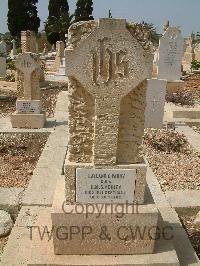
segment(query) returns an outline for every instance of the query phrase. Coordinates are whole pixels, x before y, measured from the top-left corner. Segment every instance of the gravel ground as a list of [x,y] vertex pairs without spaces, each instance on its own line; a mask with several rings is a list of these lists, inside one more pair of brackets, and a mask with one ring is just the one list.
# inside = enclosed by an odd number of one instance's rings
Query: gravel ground
[[200,229],[198,225],[195,225],[194,220],[195,220],[195,216],[181,216],[179,217],[186,231],[193,246],[196,252],[198,257],[200,258]]
[[163,191],[172,190],[170,191],[178,190],[182,190],[191,189],[200,190],[200,154],[192,149],[192,148],[187,141],[184,135],[178,133],[172,130],[163,130],[147,129],[144,136],[144,150],[147,155],[148,161],[154,172],[157,177]]
[[184,88],[180,92],[176,93],[173,94],[169,93],[166,94],[166,98],[167,102],[172,102],[178,105],[186,107],[195,107],[200,105],[200,74],[194,74],[185,79],[184,80]]
[[49,135],[49,133],[15,133],[17,134],[2,133],[0,136],[0,187],[26,187],[31,179],[34,169],[40,156],[45,145]]

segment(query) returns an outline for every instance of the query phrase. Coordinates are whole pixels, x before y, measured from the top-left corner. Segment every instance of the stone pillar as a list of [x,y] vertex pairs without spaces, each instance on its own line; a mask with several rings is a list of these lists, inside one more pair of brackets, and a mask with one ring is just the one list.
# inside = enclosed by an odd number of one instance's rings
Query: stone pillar
[[22,31],[21,34],[21,45],[22,53],[29,52],[36,53],[36,36],[35,32],[31,31],[27,30],[29,31]]
[[56,56],[54,64],[54,67],[55,71],[58,69],[62,62],[62,58],[64,58],[65,44],[61,41],[57,41],[56,44]]

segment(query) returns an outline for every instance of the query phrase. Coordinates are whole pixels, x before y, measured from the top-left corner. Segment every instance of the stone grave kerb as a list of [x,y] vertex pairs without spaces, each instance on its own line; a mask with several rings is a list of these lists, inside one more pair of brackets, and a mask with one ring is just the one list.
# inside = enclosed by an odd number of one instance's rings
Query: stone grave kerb
[[34,59],[31,53],[25,53],[18,55],[18,56],[15,64],[17,69],[23,73],[24,77],[24,99],[27,100],[31,100],[32,98],[32,86],[31,82],[32,74],[37,68],[38,70],[38,64]]
[[[93,32],[88,35],[86,39],[81,40],[78,46],[72,49],[71,47],[66,49],[66,72],[69,78],[75,78],[83,87],[95,99],[95,117],[94,164],[116,164],[117,145],[120,108],[121,99],[125,96],[150,76],[151,70],[147,67],[149,60],[153,60],[151,53],[147,53],[142,46],[131,34],[126,27],[126,19],[100,19],[97,26]],[[105,126],[109,124],[111,126]]]

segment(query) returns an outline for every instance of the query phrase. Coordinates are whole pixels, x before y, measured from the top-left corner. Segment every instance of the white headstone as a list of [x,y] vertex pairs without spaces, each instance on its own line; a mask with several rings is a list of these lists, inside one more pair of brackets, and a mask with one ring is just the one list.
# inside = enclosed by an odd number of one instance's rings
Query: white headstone
[[158,79],[165,79],[169,81],[178,80],[180,80],[181,76],[181,70],[183,51],[183,38],[182,38],[180,29],[175,27],[169,27],[161,38],[160,41],[159,49],[158,70]]
[[148,80],[146,101],[145,120],[145,127],[148,128],[163,128],[164,107],[165,103],[166,88],[167,82],[166,80],[150,79],[152,80]]

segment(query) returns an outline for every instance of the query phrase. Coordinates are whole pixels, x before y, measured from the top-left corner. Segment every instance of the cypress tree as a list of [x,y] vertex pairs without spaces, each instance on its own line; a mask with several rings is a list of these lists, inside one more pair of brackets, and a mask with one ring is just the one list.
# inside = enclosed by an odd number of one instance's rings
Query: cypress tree
[[91,0],[78,0],[76,4],[75,16],[75,20],[76,22],[79,21],[83,21],[92,20],[94,19],[92,15],[93,9],[93,1]]
[[15,0],[8,0],[8,18],[7,22],[9,30],[12,36],[20,38],[21,31],[31,30],[32,31],[38,32],[38,31],[40,24],[40,18],[38,17],[38,13],[36,4],[38,3],[38,0],[17,0],[17,4]]
[[65,41],[65,35],[68,31],[68,29],[71,23],[73,16],[70,16],[69,12],[69,8],[68,1],[66,0],[49,0],[49,4],[48,7],[49,11],[49,15],[45,25],[45,29],[47,36],[48,41],[52,44],[55,44],[57,40],[58,41],[60,40]]
[[48,18],[53,17],[59,18],[61,15],[62,14],[66,14],[64,15],[68,14],[69,10],[69,6],[67,0],[49,0],[48,11],[49,9],[49,14]]

